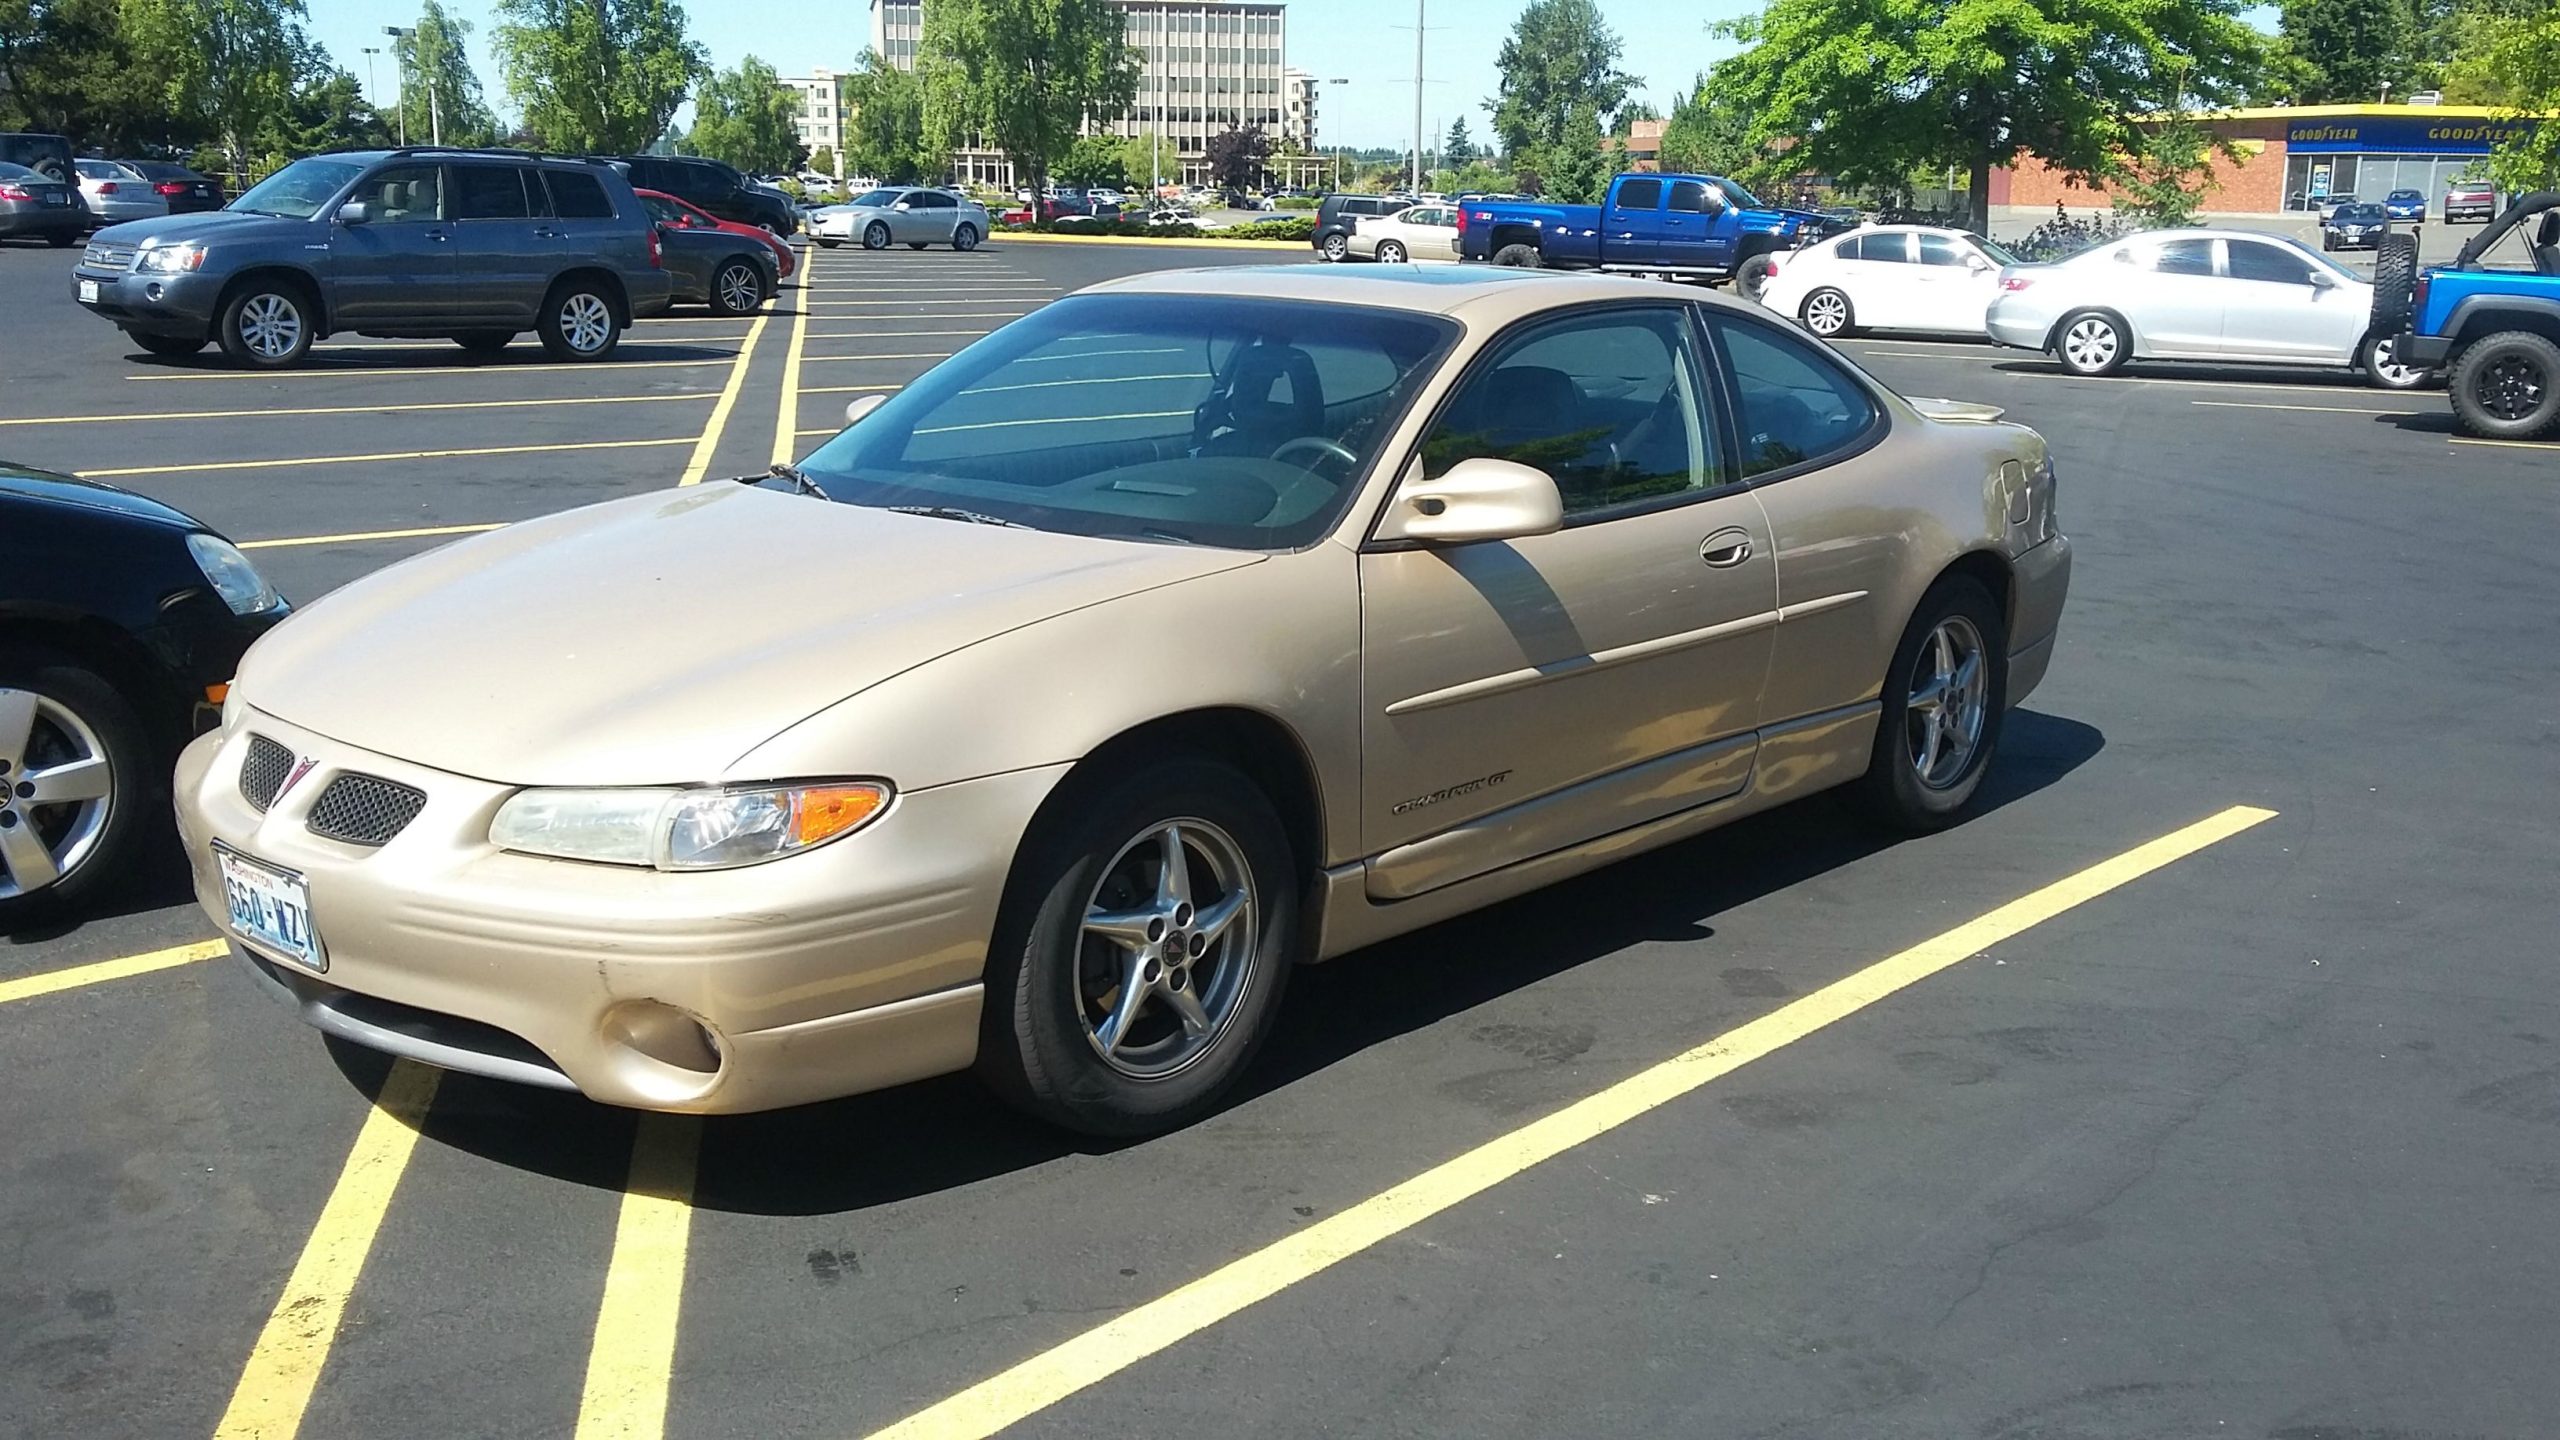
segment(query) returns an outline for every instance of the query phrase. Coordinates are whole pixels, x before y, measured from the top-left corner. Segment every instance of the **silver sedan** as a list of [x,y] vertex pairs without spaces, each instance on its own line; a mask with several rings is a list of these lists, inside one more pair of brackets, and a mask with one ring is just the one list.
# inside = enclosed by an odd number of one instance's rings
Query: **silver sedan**
[[831,248],[852,241],[876,251],[902,242],[915,250],[942,243],[960,251],[972,250],[992,230],[989,214],[975,201],[960,192],[930,187],[886,187],[861,194],[845,205],[826,207],[812,213],[807,223],[808,234],[822,247]]

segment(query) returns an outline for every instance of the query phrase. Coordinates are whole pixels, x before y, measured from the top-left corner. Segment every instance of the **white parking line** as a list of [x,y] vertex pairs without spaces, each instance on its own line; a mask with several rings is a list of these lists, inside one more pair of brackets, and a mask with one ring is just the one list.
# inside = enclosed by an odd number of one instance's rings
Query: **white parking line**
[[984,329],[956,329],[952,330],[913,330],[812,332],[807,338],[815,340],[834,339],[864,339],[922,337],[980,336],[991,333]]
[[328,456],[280,458],[87,470],[73,472],[81,478],[113,478],[150,475],[214,472],[433,459],[634,448],[696,443],[697,436],[471,448],[456,448]]
[[991,297],[984,299],[946,300],[861,300],[847,301],[821,300],[813,302],[814,307],[838,309],[861,309],[998,304],[1011,304],[1020,309],[1033,309],[1051,302],[1026,298],[1017,302],[1009,302],[1003,297]]
[[2393,418],[2416,415],[2427,412],[2400,410],[2376,410],[2362,407],[2289,404],[2269,402],[2242,402],[2203,400],[2194,400],[2189,404],[2202,407],[2351,414]]
[[953,352],[915,352],[880,355],[833,355],[804,357],[809,363],[867,361],[890,361],[949,358]]
[[599,375],[642,368],[700,367],[731,364],[736,355],[724,352],[699,359],[548,363],[445,366],[395,366],[379,367],[333,366],[284,371],[218,371],[125,375],[128,382],[219,381],[269,381],[332,378],[367,378],[459,374],[511,375],[551,371],[580,371]]
[[179,421],[357,414],[395,415],[406,412],[612,404],[705,399],[716,398],[717,391],[683,391],[658,395],[528,398],[438,402],[386,402],[363,405],[87,415],[48,417],[0,418],[0,428],[145,421]]

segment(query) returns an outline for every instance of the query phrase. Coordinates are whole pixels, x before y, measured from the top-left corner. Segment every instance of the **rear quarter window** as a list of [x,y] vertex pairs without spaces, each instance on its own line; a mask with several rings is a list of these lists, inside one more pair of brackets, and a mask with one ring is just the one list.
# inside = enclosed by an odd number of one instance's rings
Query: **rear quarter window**
[[613,218],[616,213],[613,203],[597,176],[585,172],[565,170],[544,170],[543,175],[548,187],[554,215],[561,218]]
[[1741,474],[1746,479],[1843,458],[1867,446],[1881,422],[1881,412],[1865,387],[1811,344],[1767,326],[1721,313],[1709,315],[1737,413]]

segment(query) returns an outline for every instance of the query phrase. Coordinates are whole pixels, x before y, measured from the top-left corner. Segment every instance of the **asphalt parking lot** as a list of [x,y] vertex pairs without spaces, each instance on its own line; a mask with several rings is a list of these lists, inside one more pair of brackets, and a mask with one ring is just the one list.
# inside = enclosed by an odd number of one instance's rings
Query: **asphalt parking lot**
[[[1841,347],[1898,390],[1999,404],[2052,439],[2078,576],[2050,680],[2012,720],[1984,814],[1939,837],[1886,845],[1817,800],[1300,974],[1244,1096],[1204,1124],[1131,1147],[1081,1144],[1018,1119],[960,1079],[776,1114],[702,1122],[653,1118],[332,1049],[252,991],[166,866],[108,914],[0,941],[0,1433],[29,1436],[670,1437],[1041,1434],[2190,1437],[2520,1440],[2552,1433],[2560,1276],[2560,1002],[2552,987],[2560,743],[2550,656],[2560,448],[2458,438],[2440,391],[2392,396],[2330,374],[2157,366],[2086,381],[2014,351],[1886,336]],[[529,339],[491,363],[436,342],[329,341],[308,370],[269,377],[141,357],[68,299],[69,252],[0,246],[0,458],[100,476],[190,509],[243,543],[295,601],[473,530],[629,492],[750,473],[817,444],[852,397],[903,383],[982,332],[1107,274],[1259,258],[1245,251],[1015,244],[953,253],[818,251],[765,316],[644,323],[606,365],[551,365]]]

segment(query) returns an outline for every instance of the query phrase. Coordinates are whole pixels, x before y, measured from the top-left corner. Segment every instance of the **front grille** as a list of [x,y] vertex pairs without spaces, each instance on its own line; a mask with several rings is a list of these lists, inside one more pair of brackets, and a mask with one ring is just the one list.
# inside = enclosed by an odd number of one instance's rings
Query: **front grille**
[[293,752],[289,748],[262,735],[253,735],[249,737],[248,750],[240,772],[239,785],[242,796],[254,808],[263,812],[270,807],[294,760]]
[[127,269],[132,265],[136,253],[134,247],[119,245],[92,243],[85,248],[79,265],[86,268],[119,271]]
[[364,846],[380,846],[400,832],[423,809],[427,796],[420,790],[373,776],[350,772],[332,779],[314,804],[307,819],[310,830],[325,837]]

